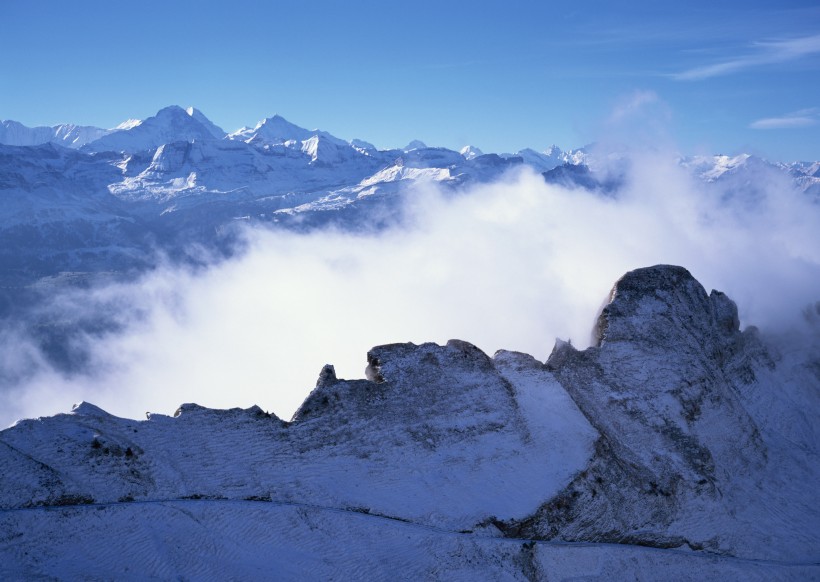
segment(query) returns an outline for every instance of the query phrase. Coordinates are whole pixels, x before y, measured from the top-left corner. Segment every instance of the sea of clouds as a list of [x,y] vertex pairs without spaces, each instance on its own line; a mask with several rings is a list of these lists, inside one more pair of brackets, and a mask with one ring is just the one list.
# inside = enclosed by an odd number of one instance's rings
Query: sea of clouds
[[288,420],[312,388],[324,363],[334,364],[339,378],[363,378],[368,348],[384,343],[468,340],[490,354],[501,348],[527,352],[544,361],[559,337],[582,349],[589,344],[592,326],[613,283],[630,269],[662,263],[684,265],[707,289],[721,289],[738,303],[742,324],[775,331],[800,328],[802,310],[820,299],[820,206],[778,173],[757,173],[753,184],[709,185],[682,168],[671,153],[648,150],[617,157],[618,172],[626,168],[620,189],[608,194],[551,185],[527,168],[511,172],[495,183],[473,186],[454,195],[430,183],[407,186],[405,220],[391,228],[367,233],[327,229],[304,233],[248,227],[246,251],[202,270],[166,263],[135,281],[59,293],[44,308],[53,318],[106,319],[119,323],[112,331],[73,338],[87,358],[81,369],[70,374],[49,364],[23,323],[0,330],[0,368],[8,380],[0,393],[0,427],[19,419],[70,411],[73,402],[89,401],[116,415],[144,419],[144,412],[171,414],[184,401],[222,409],[256,404]]

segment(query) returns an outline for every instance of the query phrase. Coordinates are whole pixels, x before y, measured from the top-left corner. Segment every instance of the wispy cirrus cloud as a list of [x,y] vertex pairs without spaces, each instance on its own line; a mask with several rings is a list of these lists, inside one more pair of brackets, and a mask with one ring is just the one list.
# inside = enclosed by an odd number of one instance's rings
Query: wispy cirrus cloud
[[648,106],[659,102],[659,97],[654,91],[646,90],[637,90],[619,101],[615,106],[608,120],[610,122],[619,122],[629,118],[644,109]]
[[820,34],[784,40],[758,42],[753,45],[756,49],[755,53],[750,55],[734,57],[714,64],[692,68],[672,75],[673,79],[685,81],[696,81],[729,74],[760,66],[782,63],[799,59],[808,56],[820,53]]
[[783,115],[778,117],[764,118],[752,122],[749,127],[753,129],[786,129],[807,127],[817,125],[820,121],[820,109],[816,108],[809,108]]

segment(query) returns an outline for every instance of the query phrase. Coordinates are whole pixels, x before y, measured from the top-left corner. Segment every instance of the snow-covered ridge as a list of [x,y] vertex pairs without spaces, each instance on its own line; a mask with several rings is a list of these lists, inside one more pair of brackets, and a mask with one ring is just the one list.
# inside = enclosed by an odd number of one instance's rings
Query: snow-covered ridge
[[131,118],[133,119],[128,119],[124,121],[119,124],[111,130],[128,130],[133,128],[141,124],[143,120],[135,119]]
[[[52,127],[28,128],[14,121],[5,121],[0,129],[0,145],[38,145],[51,142],[92,152],[116,151],[132,155],[144,150],[153,150],[162,145],[173,142],[218,139],[241,141],[258,147],[281,146],[303,151],[315,162],[324,158],[328,164],[350,156],[352,152],[367,155],[393,155],[430,149],[422,140],[414,140],[403,148],[379,150],[369,142],[360,139],[344,140],[320,129],[310,130],[297,126],[278,114],[262,120],[253,127],[246,127],[227,133],[208,119],[201,111],[193,107],[170,106],[159,111],[156,115],[145,120],[129,119],[112,129],[64,125]],[[500,154],[505,158],[518,157],[538,171],[545,171],[563,163],[583,163],[584,155],[562,151],[554,145],[541,152],[526,148],[514,154]],[[476,146],[465,146],[460,153],[469,161],[484,154]],[[319,154],[318,149],[327,150]]]
[[[314,162],[324,159],[327,164],[359,155],[375,155],[380,158],[439,148],[430,148],[421,140],[414,140],[403,148],[379,150],[369,142],[359,139],[346,141],[320,129],[309,130],[298,126],[277,115],[261,120],[253,127],[247,127],[228,133],[213,123],[199,109],[170,106],[159,111],[156,115],[145,120],[129,119],[111,130],[67,124],[50,127],[28,128],[15,121],[0,121],[0,144],[26,146],[54,143],[91,152],[114,151],[133,154],[146,150],[153,150],[162,145],[178,141],[219,140],[241,141],[259,147],[279,146],[302,151]],[[724,155],[681,157],[679,162],[704,180],[712,181],[750,166],[765,165],[791,172],[807,188],[819,188],[814,180],[819,180],[817,162],[796,162],[789,164],[773,164],[746,153],[730,157]],[[500,157],[507,159],[515,158],[539,172],[546,172],[562,165],[597,165],[595,148],[586,147],[565,151],[554,144],[541,151],[525,148],[513,153],[500,153]],[[458,152],[467,161],[483,156],[484,152],[475,146],[467,145]]]
[[0,144],[23,146],[33,146],[48,143],[56,143],[71,148],[79,148],[104,136],[113,131],[89,126],[80,126],[72,124],[62,124],[51,127],[27,127],[15,120],[0,121]]
[[[598,345],[581,352],[560,340],[545,364],[521,353],[500,351],[491,358],[469,343],[380,345],[367,354],[366,380],[342,380],[326,365],[314,389],[289,423],[258,409],[209,410],[193,404],[182,405],[174,417],[153,414],[141,421],[114,417],[85,402],[71,413],[21,422],[0,433],[0,532],[0,570],[6,577],[59,575],[68,567],[83,569],[74,556],[94,554],[84,573],[122,571],[123,554],[109,554],[104,547],[129,547],[128,555],[161,576],[189,576],[216,554],[228,578],[245,568],[231,549],[239,538],[256,539],[258,529],[273,548],[292,544],[314,556],[336,555],[335,574],[346,578],[371,560],[351,560],[363,543],[378,556],[396,535],[405,541],[405,572],[483,566],[512,579],[525,579],[552,562],[546,555],[557,551],[580,572],[584,567],[577,550],[620,578],[634,570],[637,547],[652,547],[674,578],[735,572],[728,577],[812,578],[820,575],[820,495],[817,491],[820,395],[816,344],[782,354],[754,329],[739,331],[735,303],[717,290],[709,294],[684,268],[661,265],[628,273],[617,282],[597,325]],[[188,554],[159,555],[155,539],[188,536],[188,521],[207,523],[208,545],[179,542]],[[282,568],[284,556],[266,552],[257,563]],[[74,531],[108,531],[106,542],[94,535],[79,540],[68,534]],[[300,557],[289,575],[306,574],[313,561]],[[280,531],[269,522],[274,515],[290,524]],[[324,534],[342,528],[348,533],[334,540]]]

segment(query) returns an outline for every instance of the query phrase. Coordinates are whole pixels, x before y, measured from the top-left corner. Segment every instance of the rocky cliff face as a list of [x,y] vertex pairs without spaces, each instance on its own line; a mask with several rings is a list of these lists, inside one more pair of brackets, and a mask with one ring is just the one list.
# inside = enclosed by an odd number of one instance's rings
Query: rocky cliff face
[[[744,409],[740,396],[726,375],[741,346],[761,348],[753,330],[740,333],[736,305],[721,292],[706,293],[684,268],[676,267],[656,267],[629,272],[613,287],[611,299],[600,315],[596,327],[597,345],[581,352],[564,343],[557,345],[546,364],[600,434],[594,460],[556,500],[551,500],[524,524],[510,524],[534,536],[615,541],[624,539],[653,546],[688,546],[699,549],[729,550],[723,540],[690,520],[693,505],[712,506],[710,519],[715,519],[715,512],[732,513],[725,497],[745,475],[757,481],[765,470],[767,450],[754,421]],[[769,366],[768,359],[755,364]]]
[[[817,415],[820,411],[820,357],[807,342],[779,352],[753,328],[740,332],[735,304],[718,290],[709,294],[683,267],[658,266],[629,272],[617,282],[596,326],[597,345],[581,351],[559,341],[546,364],[524,354],[503,351],[490,358],[469,343],[383,345],[368,352],[366,380],[338,380],[331,365],[322,370],[316,387],[289,423],[255,409],[218,411],[184,404],[174,418],[151,414],[146,422],[116,418],[89,404],[81,404],[70,414],[22,422],[0,433],[0,549],[2,574],[48,576],[67,571],[128,574],[121,568],[145,559],[151,575],[195,575],[203,560],[212,565],[200,575],[250,575],[258,571],[325,576],[384,576],[397,567],[404,577],[542,579],[557,575],[657,575],[657,569],[682,580],[704,576],[805,578],[820,576],[820,511]],[[125,559],[102,551],[99,530],[130,547]],[[64,535],[74,530],[87,532],[86,540]],[[178,549],[165,551],[155,544],[158,538]],[[270,519],[289,526],[260,529]],[[265,552],[258,544],[289,549]],[[225,556],[218,564],[209,562],[209,555]]]

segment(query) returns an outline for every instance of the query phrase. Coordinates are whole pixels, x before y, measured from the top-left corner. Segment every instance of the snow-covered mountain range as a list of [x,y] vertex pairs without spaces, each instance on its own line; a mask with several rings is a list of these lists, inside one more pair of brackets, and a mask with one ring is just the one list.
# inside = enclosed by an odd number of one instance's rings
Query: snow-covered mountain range
[[[404,148],[379,150],[364,140],[341,140],[325,131],[300,128],[277,115],[228,134],[196,109],[171,106],[144,120],[129,120],[110,130],[72,125],[28,128],[14,121],[0,122],[0,188],[4,201],[0,214],[0,286],[5,291],[21,288],[40,278],[66,273],[122,272],[151,265],[158,251],[175,257],[195,243],[223,252],[230,248],[232,228],[238,221],[304,228],[335,221],[349,228],[366,224],[369,228],[391,218],[406,184],[428,181],[450,188],[497,179],[507,171],[526,166],[543,175],[548,182],[609,192],[619,189],[623,174],[613,169],[612,156],[599,157],[592,148],[564,151],[553,145],[542,152],[527,148],[513,154],[489,154],[469,145],[459,152],[415,141]],[[773,164],[752,156],[682,157],[678,163],[706,182],[737,183],[739,188],[754,184],[763,170],[780,173],[809,195],[820,196],[820,167],[817,162]],[[0,314],[16,301],[7,291],[0,299]]]
[[[258,409],[211,410],[185,403],[174,418],[152,413],[146,421],[117,418],[85,402],[69,414],[20,422],[0,434],[0,578],[260,578],[385,579],[516,579],[663,577],[678,579],[820,579],[820,501],[815,484],[820,480],[820,309],[807,309],[805,336],[786,343],[752,329],[740,331],[736,305],[719,291],[709,294],[681,267],[657,266],[628,273],[617,283],[597,322],[595,344],[582,352],[559,340],[547,362],[504,350],[490,357],[468,343],[379,345],[367,354],[366,380],[342,380],[326,365],[313,391],[289,422]],[[399,222],[414,185],[431,184],[453,197],[520,171],[574,192],[579,188],[615,198],[629,183],[634,157],[592,146],[566,152],[556,147],[495,154],[467,145],[460,152],[415,141],[402,148],[379,149],[366,141],[298,127],[278,115],[228,133],[196,109],[171,106],[144,120],[129,120],[112,129],[72,126],[28,128],[9,120],[0,124],[0,321],[23,325],[58,372],[83,365],[67,337],[117,326],[116,317],[81,323],[36,308],[65,287],[133,277],[165,260],[204,265],[241,250],[243,226],[308,230],[322,226],[374,230]],[[680,156],[674,163],[719,197],[741,195],[747,200],[773,181],[820,201],[820,163],[775,164],[746,154],[737,156]]]
[[[9,120],[0,124],[0,317],[29,318],[28,312],[61,289],[132,277],[167,259],[197,264],[233,254],[242,246],[244,225],[305,230],[330,224],[345,229],[378,229],[402,220],[404,202],[414,195],[411,186],[427,183],[452,194],[467,191],[467,186],[500,180],[508,173],[527,170],[541,174],[546,182],[570,189],[582,188],[615,197],[628,180],[629,158],[616,151],[602,152],[594,146],[565,151],[553,145],[542,151],[523,149],[515,153],[487,153],[468,145],[459,152],[414,141],[403,148],[380,149],[361,139],[343,140],[325,131],[304,129],[277,115],[228,134],[196,109],[171,106],[144,120],[129,119],[112,130],[71,125],[29,128]],[[774,164],[753,156],[680,157],[676,163],[708,187],[713,185],[720,197],[734,190],[748,197],[774,177],[816,199],[820,196],[820,167],[817,162]],[[60,330],[61,323],[45,317],[34,326],[29,319],[24,325],[47,336],[39,340],[45,347],[70,330]]]
[[514,580],[593,579],[657,579],[808,580],[820,578],[820,422],[820,309],[807,313],[808,339],[786,348],[752,328],[740,331],[735,303],[718,290],[708,293],[684,268],[662,265],[629,272],[617,282],[596,324],[596,344],[582,352],[559,340],[546,363],[520,353],[499,351],[491,358],[467,342],[380,345],[367,354],[366,380],[342,380],[328,364],[321,371],[315,388],[289,422],[258,409],[212,410],[184,403],[173,417],[153,414],[141,421],[117,418],[86,402],[56,417],[22,421],[0,433],[0,575],[5,579],[185,578]]
[[0,144],[0,189],[5,200],[0,215],[0,269],[4,288],[16,288],[40,277],[66,272],[123,271],[148,265],[158,250],[173,255],[187,245],[198,243],[217,248],[229,238],[234,221],[297,224],[302,227],[335,219],[347,208],[386,205],[407,181],[429,180],[452,185],[491,179],[522,160],[516,156],[467,156],[442,148],[430,148],[379,150],[362,140],[345,141],[319,130],[308,131],[275,116],[227,135],[197,110],[173,106],[144,121],[131,120],[112,130],[60,126],[53,128],[26,128],[15,122],[3,122]]

